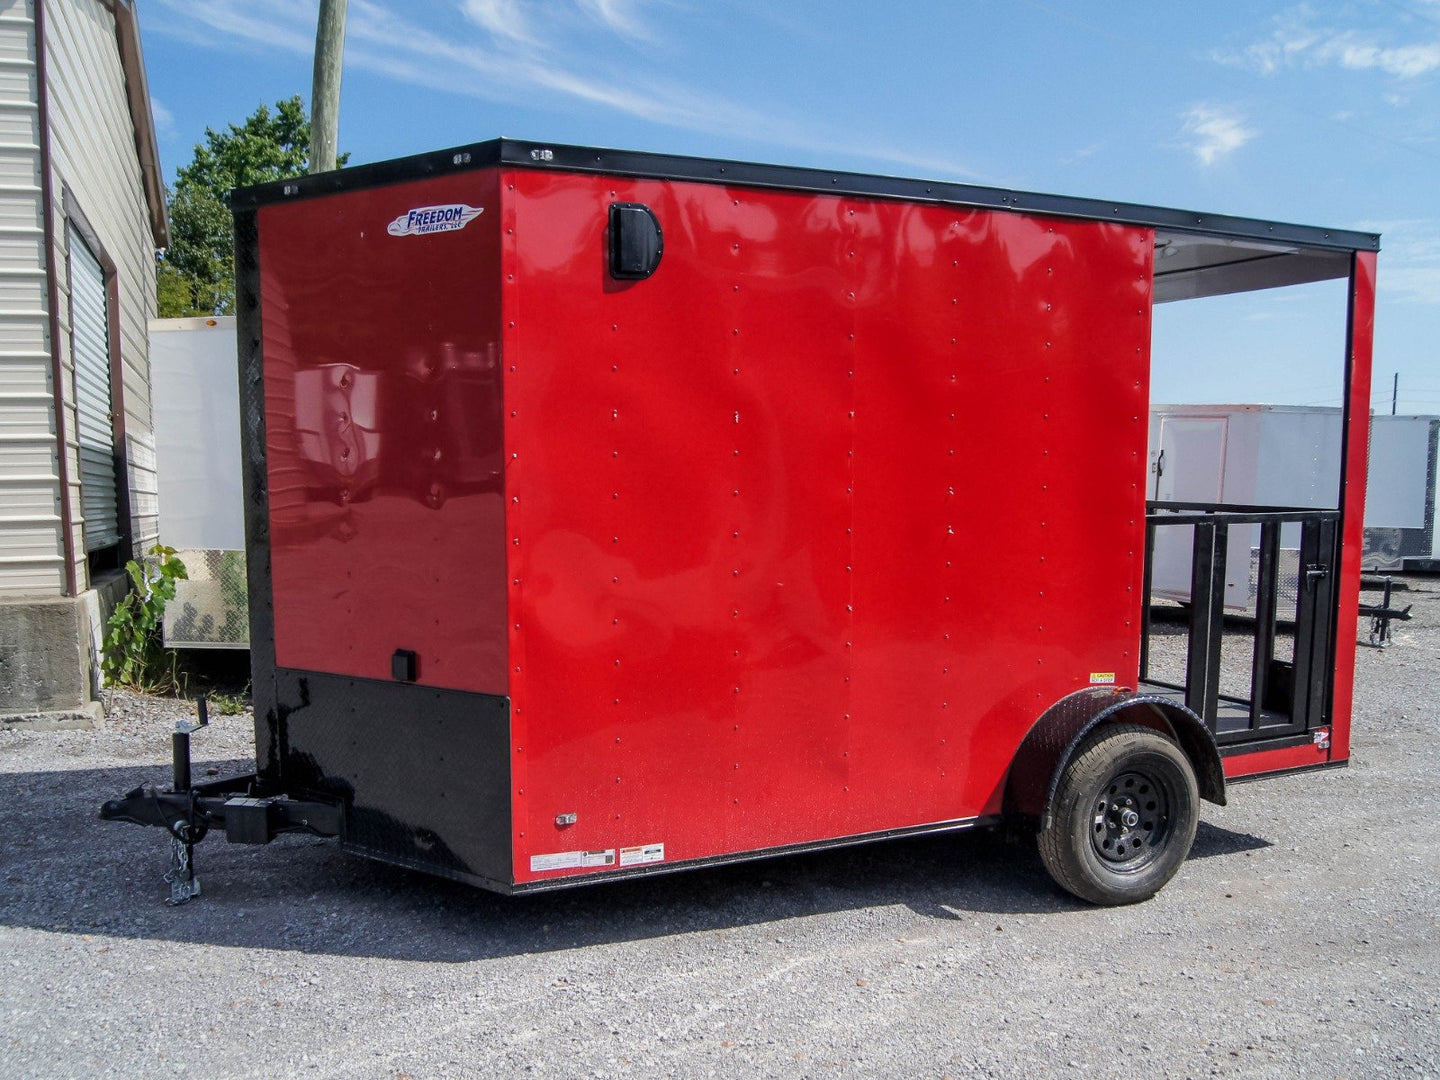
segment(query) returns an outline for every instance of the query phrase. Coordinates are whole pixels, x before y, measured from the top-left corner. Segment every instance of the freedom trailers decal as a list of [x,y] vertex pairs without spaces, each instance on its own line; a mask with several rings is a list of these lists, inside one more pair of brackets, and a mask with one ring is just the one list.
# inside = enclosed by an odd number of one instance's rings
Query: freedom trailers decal
[[427,206],[414,208],[396,218],[387,225],[387,232],[393,236],[422,235],[460,230],[483,212],[483,207],[473,207],[463,203],[457,204]]

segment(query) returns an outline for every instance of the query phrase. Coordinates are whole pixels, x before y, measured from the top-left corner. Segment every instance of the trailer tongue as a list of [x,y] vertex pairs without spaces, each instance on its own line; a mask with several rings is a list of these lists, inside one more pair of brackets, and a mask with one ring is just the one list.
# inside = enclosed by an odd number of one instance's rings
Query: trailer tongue
[[105,802],[100,809],[101,819],[162,827],[171,837],[171,868],[164,878],[172,889],[168,904],[179,905],[201,894],[200,883],[194,869],[193,848],[214,828],[223,830],[229,843],[264,844],[285,832],[305,832],[325,838],[343,835],[344,807],[338,800],[318,801],[294,800],[283,794],[269,794],[263,780],[255,774],[195,784],[191,783],[190,735],[209,724],[205,697],[197,701],[198,719],[195,724],[179,724],[172,738],[173,772],[171,788],[161,790],[152,784],[142,785],[121,798]]
[[[1094,903],[1127,903],[1153,896],[1186,859],[1203,799],[1224,803],[1226,778],[1343,764],[1349,754],[1376,236],[958,185],[501,141],[236,191],[237,300],[257,771],[201,786],[188,781],[188,732],[177,737],[175,782],[105,804],[101,816],[167,828],[173,840],[172,900],[195,895],[191,846],[212,829],[249,844],[292,830],[336,837],[346,850],[501,891],[526,892],[1013,820],[1039,831],[1041,856],[1062,887]],[[1151,307],[1156,303],[1330,278],[1350,281],[1343,477],[1332,509],[1146,503]],[[1255,526],[1273,539],[1291,519],[1306,529],[1306,588],[1293,656],[1276,656],[1274,597],[1259,597],[1249,697],[1219,686],[1226,530]],[[1148,584],[1156,529],[1189,530],[1191,602],[1185,674],[1168,682],[1150,670]],[[989,541],[1005,535],[1021,601],[995,602]]]

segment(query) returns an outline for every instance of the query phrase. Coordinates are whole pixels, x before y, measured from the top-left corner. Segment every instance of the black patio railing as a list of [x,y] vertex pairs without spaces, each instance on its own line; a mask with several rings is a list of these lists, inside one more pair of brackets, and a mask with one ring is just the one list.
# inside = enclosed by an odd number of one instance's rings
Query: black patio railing
[[[1303,733],[1326,724],[1333,659],[1336,578],[1338,571],[1339,511],[1179,502],[1148,502],[1140,672],[1143,684],[1182,693],[1185,704],[1205,721],[1222,745],[1257,741]],[[1150,671],[1156,531],[1182,527],[1193,529],[1187,602],[1184,682],[1166,682]],[[1221,691],[1221,645],[1225,630],[1227,558],[1232,530],[1245,526],[1252,538],[1258,525],[1259,540],[1246,574],[1254,574],[1243,606],[1235,604],[1236,625],[1254,626],[1248,695],[1227,694]],[[1299,526],[1293,610],[1282,610],[1281,575],[1282,529]],[[1291,660],[1276,657],[1277,626],[1293,619],[1294,646]]]

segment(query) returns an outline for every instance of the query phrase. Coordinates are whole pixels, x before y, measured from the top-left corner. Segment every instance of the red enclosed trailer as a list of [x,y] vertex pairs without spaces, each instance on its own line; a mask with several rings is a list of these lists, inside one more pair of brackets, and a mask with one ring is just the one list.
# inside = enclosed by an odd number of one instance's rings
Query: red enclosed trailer
[[[187,881],[189,845],[211,827],[250,843],[296,828],[336,836],[351,851],[503,891],[529,891],[1015,819],[1039,829],[1042,857],[1064,887],[1098,903],[1144,899],[1170,878],[1190,848],[1201,798],[1224,803],[1226,778],[1344,763],[1348,752],[1369,390],[1376,235],[958,185],[502,140],[236,191],[237,280],[257,759],[255,775],[191,787],[179,754],[173,789],[140,788],[102,813],[170,827]],[[1146,504],[1151,306],[1156,302],[1332,278],[1350,281],[1344,476],[1332,510]],[[1275,657],[1275,602],[1259,607],[1249,696],[1222,694],[1218,674],[1227,528],[1259,524],[1262,594],[1282,522],[1300,523],[1308,575],[1290,659]],[[1147,555],[1157,529],[1181,526],[1195,537],[1186,676],[1164,684],[1148,672]],[[988,537],[1007,536],[1009,583],[995,581]]]

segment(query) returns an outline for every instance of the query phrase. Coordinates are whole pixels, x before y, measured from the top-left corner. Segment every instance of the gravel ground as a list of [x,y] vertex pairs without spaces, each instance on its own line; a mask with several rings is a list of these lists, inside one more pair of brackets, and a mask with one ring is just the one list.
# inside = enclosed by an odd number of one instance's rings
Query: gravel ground
[[[207,895],[178,910],[163,905],[165,853],[160,832],[98,821],[97,804],[146,780],[167,777],[168,731],[183,705],[117,694],[100,731],[0,730],[0,1077],[254,1077],[421,1078],[474,1076],[1059,1077],[1083,1076],[1440,1077],[1440,727],[1434,686],[1440,667],[1440,581],[1412,581],[1416,620],[1398,627],[1390,649],[1360,651],[1353,761],[1350,768],[1234,786],[1228,809],[1206,805],[1192,858],[1156,900],[1126,909],[1089,909],[1055,889],[1032,852],[984,834],[929,838],[527,898],[504,898],[347,856],[325,841],[290,837],[258,850],[206,842],[197,857]],[[198,772],[249,768],[250,718],[222,717],[194,740]]]

